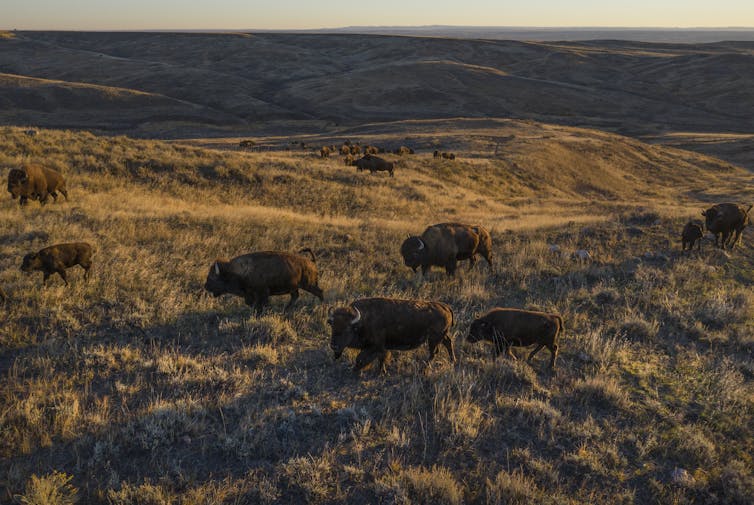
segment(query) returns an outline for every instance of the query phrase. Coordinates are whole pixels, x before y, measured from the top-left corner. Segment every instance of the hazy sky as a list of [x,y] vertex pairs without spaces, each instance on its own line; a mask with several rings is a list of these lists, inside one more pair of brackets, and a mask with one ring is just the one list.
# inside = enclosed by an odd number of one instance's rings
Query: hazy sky
[[725,27],[754,27],[754,0],[580,0],[570,1],[548,0],[469,0],[459,1],[437,0],[341,0],[319,1],[295,0],[212,0],[206,1],[152,0],[129,0],[113,2],[106,0],[0,0],[0,28],[95,30],[126,29],[291,29],[377,25],[405,26],[414,25],[536,26]]

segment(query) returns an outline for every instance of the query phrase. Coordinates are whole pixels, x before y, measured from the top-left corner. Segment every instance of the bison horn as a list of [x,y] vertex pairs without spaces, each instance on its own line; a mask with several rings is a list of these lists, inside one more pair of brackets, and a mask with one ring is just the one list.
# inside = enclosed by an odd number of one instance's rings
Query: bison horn
[[218,262],[215,262],[214,267],[216,275],[220,275],[220,270]]
[[418,238],[419,242],[419,246],[418,250],[423,250],[425,248],[425,244],[421,238]]
[[353,308],[356,312],[356,317],[351,321],[351,325],[353,325],[361,321],[361,314],[358,308],[354,307]]

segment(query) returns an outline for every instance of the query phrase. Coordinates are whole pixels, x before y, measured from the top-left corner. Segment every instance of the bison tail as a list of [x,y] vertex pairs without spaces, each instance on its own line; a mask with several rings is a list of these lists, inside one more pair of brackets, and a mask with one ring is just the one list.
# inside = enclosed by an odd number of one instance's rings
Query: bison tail
[[299,251],[300,254],[307,253],[310,255],[313,262],[316,262],[316,258],[312,250],[312,249],[308,248],[304,248]]
[[562,317],[558,315],[554,315],[558,323],[558,331],[556,337],[562,337],[564,332],[565,332],[565,329]]

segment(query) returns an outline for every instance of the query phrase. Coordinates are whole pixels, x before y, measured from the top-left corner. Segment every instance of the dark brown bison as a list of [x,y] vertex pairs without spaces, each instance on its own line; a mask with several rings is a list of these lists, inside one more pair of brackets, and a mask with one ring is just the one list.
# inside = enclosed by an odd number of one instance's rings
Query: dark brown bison
[[426,342],[429,350],[428,363],[434,358],[438,344],[442,343],[446,349],[451,361],[455,363],[455,356],[449,332],[454,319],[452,310],[448,305],[438,302],[393,299],[389,298],[367,298],[354,301],[350,306],[339,308],[331,312],[327,321],[332,330],[330,346],[334,353],[334,358],[338,359],[347,347],[361,350],[356,359],[353,371],[359,371],[375,359],[379,359],[380,370],[384,372],[389,350],[414,350]]
[[491,341],[494,345],[493,359],[504,351],[511,359],[516,359],[510,348],[514,346],[523,346],[538,345],[528,356],[529,361],[545,346],[551,352],[550,369],[554,368],[558,350],[558,339],[564,331],[564,325],[562,319],[559,315],[518,309],[504,308],[495,308],[473,321],[466,340],[472,343],[482,340]]
[[433,158],[439,158],[441,155],[439,151],[437,150],[436,149],[433,153]]
[[24,256],[21,268],[21,271],[28,273],[35,271],[43,271],[43,284],[45,284],[50,276],[57,272],[67,286],[66,269],[78,265],[84,269],[85,273],[85,278],[88,278],[92,263],[93,248],[90,244],[82,242],[77,243],[70,243],[53,245],[42,249],[36,253],[30,253]]
[[365,156],[357,160],[352,164],[356,166],[358,171],[369,170],[371,174],[380,171],[385,171],[389,172],[391,178],[394,176],[394,168],[395,164],[377,156],[371,155],[365,155]]
[[708,231],[714,234],[715,238],[715,245],[723,249],[727,244],[731,250],[740,239],[742,231],[748,224],[748,213],[752,207],[751,205],[746,209],[734,203],[721,203],[701,212],[706,220],[706,226]]
[[454,153],[450,153],[444,152],[440,154],[443,159],[454,160],[456,159],[456,157]]
[[30,200],[39,200],[42,205],[46,204],[49,194],[56,202],[59,191],[68,201],[68,194],[66,188],[65,180],[60,172],[35,164],[31,163],[24,165],[22,169],[12,169],[9,174],[8,179],[8,189],[13,199],[19,198],[19,202],[22,206]]
[[[449,277],[454,275],[459,260],[471,260],[473,265],[475,261],[474,254],[481,253],[492,267],[490,255],[491,243],[487,230],[478,226],[473,226],[457,223],[442,223],[430,226],[419,236],[411,236],[404,241],[401,247],[401,254],[406,265],[416,271],[418,267],[422,267],[422,273],[426,276],[431,266],[437,266],[444,267]],[[481,234],[485,235],[482,249],[479,248]]]
[[686,250],[688,244],[688,250],[692,250],[695,244],[698,243],[698,250],[700,250],[703,236],[703,231],[702,226],[696,223],[689,221],[685,226],[682,232],[681,240],[682,242],[682,250]]
[[329,147],[327,146],[323,146],[320,150],[320,154],[321,158],[329,158],[331,152]]
[[283,252],[264,251],[241,255],[229,261],[216,260],[210,269],[204,288],[216,297],[226,293],[243,297],[248,305],[260,313],[268,303],[271,295],[290,294],[290,300],[285,309],[290,309],[299,297],[299,288],[307,291],[323,300],[323,293],[318,284],[318,273],[313,252],[307,248],[299,252],[310,254],[311,260],[300,255]]

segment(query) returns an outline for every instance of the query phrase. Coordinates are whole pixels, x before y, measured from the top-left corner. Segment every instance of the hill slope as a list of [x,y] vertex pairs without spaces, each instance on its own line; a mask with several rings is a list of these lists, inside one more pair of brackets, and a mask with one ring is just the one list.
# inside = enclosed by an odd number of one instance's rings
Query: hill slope
[[[26,76],[123,88],[161,95],[210,108],[247,122],[249,128],[259,128],[258,122],[276,120],[325,120],[343,125],[373,121],[465,116],[530,118],[550,122],[610,129],[636,135],[669,130],[751,132],[754,126],[750,111],[754,106],[754,43],[741,42],[700,45],[653,44],[609,41],[576,43],[529,43],[505,41],[346,35],[20,32],[0,41],[0,72]],[[15,116],[44,125],[44,118],[21,105]],[[99,114],[95,103],[91,113]]]
[[[0,167],[14,166],[27,159],[40,160],[66,173],[71,201],[23,208],[6,196],[0,200],[0,284],[9,297],[0,314],[0,501],[30,501],[53,488],[69,496],[68,478],[84,504],[193,503],[439,503],[747,503],[753,493],[754,393],[752,386],[754,253],[749,229],[735,252],[719,252],[705,243],[701,253],[679,253],[680,227],[711,200],[754,201],[750,174],[713,158],[596,132],[524,121],[417,122],[359,127],[363,139],[397,142],[406,134],[454,147],[460,158],[454,163],[420,155],[406,158],[394,176],[360,174],[337,159],[322,160],[312,151],[231,152],[218,140],[203,141],[216,148],[51,130],[28,138],[21,128],[0,128]],[[453,308],[457,367],[442,354],[425,367],[426,350],[394,353],[384,376],[368,370],[355,378],[352,352],[333,362],[325,320],[328,308],[373,295],[442,300]],[[201,289],[212,260],[258,250],[295,250],[308,246],[315,250],[325,304],[304,293],[290,314],[279,296],[261,317],[253,316],[238,297],[211,298]],[[497,304],[562,313],[566,325],[556,374],[546,371],[546,357],[490,360],[490,346],[463,343],[472,319]],[[436,270],[424,281],[416,280],[397,254],[401,241],[432,222],[474,221],[492,229],[494,272],[481,263],[451,279]],[[19,272],[22,255],[51,243],[86,239],[96,247],[92,277],[85,282],[78,268],[70,269],[68,288],[56,277],[43,289],[40,276]],[[569,253],[582,248],[592,251],[594,263],[573,262]],[[507,139],[501,155],[489,156],[490,139]]]

